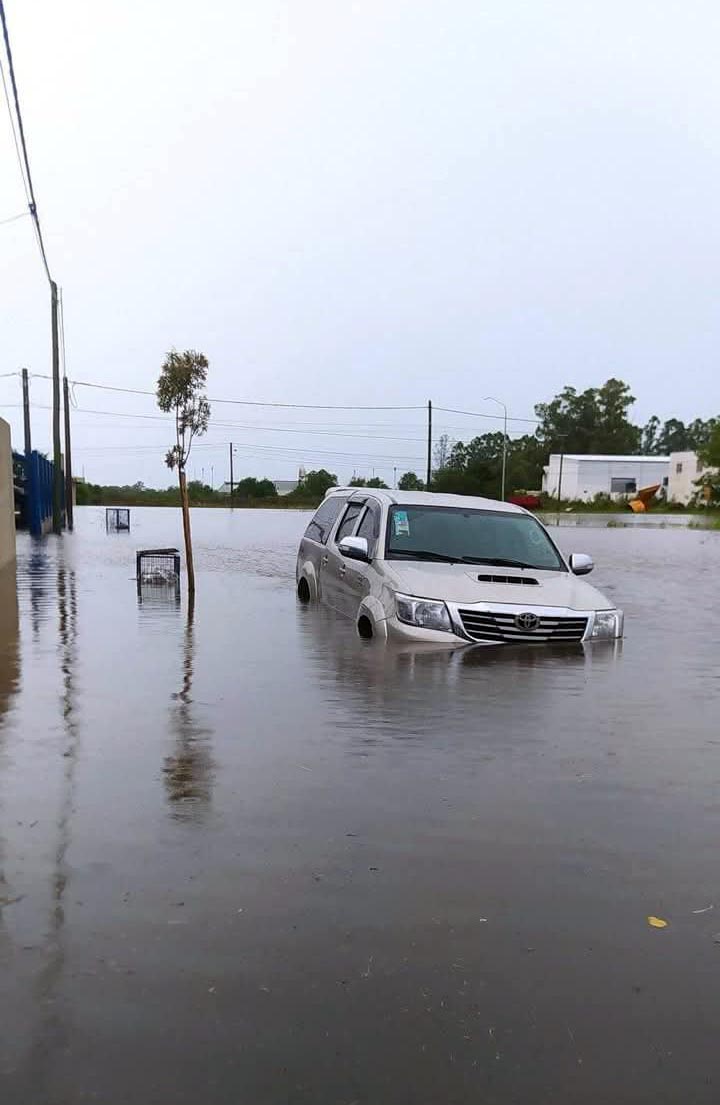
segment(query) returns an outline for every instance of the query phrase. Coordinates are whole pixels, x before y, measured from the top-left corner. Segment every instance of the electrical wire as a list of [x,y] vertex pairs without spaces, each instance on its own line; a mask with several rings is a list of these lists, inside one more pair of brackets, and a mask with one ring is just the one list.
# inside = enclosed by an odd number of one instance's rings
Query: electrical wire
[[28,217],[30,213],[29,211],[25,211],[16,215],[0,220],[0,227],[17,221],[24,218]]
[[[257,401],[219,398],[210,396],[207,400],[212,404],[227,404],[244,406],[293,409],[329,410],[372,411],[397,411],[426,410],[425,405],[400,405],[380,406],[291,403],[268,401]],[[77,387],[87,387],[101,390],[155,397],[157,393],[150,390],[130,388],[76,380],[72,382]],[[44,379],[51,379],[51,377],[41,374],[33,374]]]
[[[29,208],[33,221],[44,267],[49,283],[53,283],[48,264],[37,208],[31,172],[17,85],[5,11],[3,0],[0,0],[0,17],[7,58],[10,81],[13,95],[18,131],[16,135],[16,148],[20,156],[17,139],[19,134],[19,145],[22,151],[21,168],[24,163],[25,172],[23,178],[28,199]],[[8,105],[9,99],[3,72],[3,84]]]
[[[352,432],[352,428],[337,430],[258,425],[250,423],[229,422],[213,420],[212,425],[213,429],[240,429],[250,431],[275,432],[291,434],[304,434],[320,436],[338,436],[359,439],[413,443],[421,444],[425,442],[425,437],[400,437],[396,435],[368,434],[361,432]],[[169,424],[174,424],[174,419],[162,415],[105,411],[85,408],[77,406],[76,410],[78,414],[87,414],[136,420],[146,420],[159,421]]]
[[[233,448],[273,454],[305,457],[314,455],[341,458],[354,458],[362,462],[403,460],[408,461],[419,462],[424,458],[398,455],[391,453],[381,454],[340,451],[279,445],[266,445],[244,442],[233,442]],[[163,451],[167,446],[167,441],[156,445],[144,444],[140,445],[122,444],[75,446],[73,452],[96,453],[113,452],[117,453],[138,454]],[[216,442],[196,441],[193,445],[193,449],[225,451],[228,445],[227,441]],[[50,405],[33,403],[33,409],[52,410]],[[7,408],[13,407],[20,408],[23,404],[3,404]],[[140,417],[155,419],[163,416],[148,415]],[[78,413],[92,413],[79,408]],[[91,412],[103,415],[108,412]]]
[[[0,57],[0,78],[2,82],[7,109],[22,181],[29,209],[31,203],[31,198],[25,174],[15,118],[13,114],[12,109],[9,91],[7,85],[4,66]],[[31,214],[29,210],[26,214]]]
[[[457,409],[433,406],[433,411],[437,411],[479,418],[483,418],[504,421],[506,416],[499,414],[495,414],[475,412]],[[507,415],[507,421],[527,423],[538,425],[542,424],[541,420],[512,416]]]
[[[291,409],[365,411],[424,411],[428,408],[424,405],[353,405],[290,403],[209,397],[209,403],[256,407]],[[114,392],[155,397],[155,391],[123,387],[76,380],[72,384],[77,387],[85,387]],[[504,416],[499,414],[433,406],[433,412],[448,413],[477,418],[504,421]],[[537,425],[541,424],[541,420],[507,415],[507,422],[519,422]],[[51,377],[41,374],[32,374],[44,379],[51,379]]]

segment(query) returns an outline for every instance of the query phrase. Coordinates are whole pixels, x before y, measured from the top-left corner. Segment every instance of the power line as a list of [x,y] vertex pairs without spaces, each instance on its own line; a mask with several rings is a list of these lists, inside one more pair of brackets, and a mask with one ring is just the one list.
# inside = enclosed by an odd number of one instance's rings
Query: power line
[[[436,407],[434,405],[434,410],[446,413],[450,413],[472,417],[480,418],[493,419],[503,421],[505,416],[497,414],[474,412],[450,408]],[[513,421],[538,425],[542,424],[542,420],[511,416],[507,415],[507,421]]]
[[[209,396],[209,403],[259,407],[294,409],[328,410],[373,411],[397,411],[426,410],[424,405],[389,405],[382,406],[372,405],[344,405],[322,404],[289,403],[270,401],[257,401],[220,398]],[[72,384],[77,387],[86,387],[109,391],[131,394],[156,397],[156,392],[143,389],[136,389],[76,380]],[[44,379],[51,379],[47,375],[39,374],[32,374]]]
[[[302,428],[279,426],[268,426],[246,423],[212,420],[212,427],[216,429],[242,429],[250,431],[275,432],[291,434],[304,434],[322,436],[335,436],[382,441],[400,441],[410,443],[420,443],[425,439],[417,437],[400,437],[396,435],[369,434],[361,432],[353,432],[353,427],[336,430],[317,429],[310,427]],[[168,424],[173,424],[174,420],[162,415],[105,411],[76,407],[76,414],[87,414],[137,420],[158,420]]]
[[[419,461],[423,458],[391,453],[380,454],[321,449],[313,447],[306,449],[292,446],[270,445],[260,445],[253,443],[233,442],[233,448],[273,455],[308,457],[309,456],[320,456],[338,458],[353,458],[359,461],[387,461],[391,463],[398,460],[411,461]],[[147,454],[160,452],[168,447],[166,442],[158,445],[115,445],[78,447],[75,451],[82,451],[86,453],[106,453]],[[201,441],[193,444],[193,450],[210,451],[226,451],[228,442],[213,442]]]
[[[271,408],[294,409],[352,411],[426,411],[426,405],[358,405],[350,404],[344,405],[326,404],[292,403],[209,397],[209,403]],[[71,383],[77,387],[85,387],[114,392],[155,397],[156,393],[150,390],[123,387],[76,380]],[[471,417],[503,421],[503,415],[485,412],[477,412],[453,408],[434,406],[434,410],[444,413],[451,413]],[[541,420],[508,415],[508,421],[513,421],[536,425],[541,424]],[[47,375],[40,374],[32,374],[40,378],[51,379]]]
[[[417,461],[421,459],[392,453],[380,454],[319,449],[312,446],[306,448],[281,445],[265,445],[253,443],[234,442],[234,447],[246,450],[303,457],[315,455],[321,455],[330,457],[355,458],[359,461],[369,461],[396,460]],[[131,454],[159,452],[167,448],[167,442],[155,445],[145,444],[137,445],[127,444],[93,445],[75,447],[74,451],[82,451],[88,453],[121,452]],[[217,442],[204,440],[193,444],[193,449],[224,451],[227,447],[227,441]],[[33,408],[48,410],[52,409],[49,405],[33,403]],[[91,413],[103,415],[111,412],[90,412],[80,408],[77,413]],[[163,419],[161,415],[145,415],[140,417],[152,419]],[[5,408],[15,407],[19,408],[22,404],[3,404]]]
[[12,134],[22,181],[29,208],[31,201],[30,194],[25,174],[15,118],[13,113],[2,60],[0,58],[0,72],[8,114]]
[[[19,133],[19,144],[22,150],[21,169],[24,164],[24,171],[23,178],[31,214],[45,270],[49,283],[52,282],[39,219],[31,172],[17,85],[6,17],[3,0],[0,0],[0,19],[2,26],[10,80],[13,96],[18,129],[17,135],[13,126],[17,150],[18,146],[17,138]],[[3,84],[8,105],[9,100],[3,72]]]
[[[416,423],[410,424],[398,423],[394,421],[380,421],[364,419],[360,422],[339,422],[334,419],[317,421],[283,421],[275,427],[261,427],[271,429],[288,426],[298,427],[302,429],[307,427],[338,428],[349,428],[357,427],[364,430],[370,427],[415,431],[422,430],[422,424]],[[218,425],[235,426],[252,428],[255,423],[241,423],[224,420],[220,423],[213,417],[212,425]],[[121,417],[142,418],[159,418],[164,420],[166,416],[136,413],[132,414],[123,412]],[[46,374],[30,373],[31,379],[49,381],[51,377]],[[147,396],[155,397],[155,392],[131,392]],[[111,416],[121,416],[119,412],[97,412],[106,413]],[[76,386],[75,382],[68,380],[72,387]],[[79,412],[88,408],[78,408]],[[457,427],[446,427],[451,430]],[[416,408],[424,411],[425,408]],[[366,408],[358,408],[362,411]]]
[[0,220],[0,226],[6,225],[27,217],[30,214],[29,211],[25,211],[16,215]]

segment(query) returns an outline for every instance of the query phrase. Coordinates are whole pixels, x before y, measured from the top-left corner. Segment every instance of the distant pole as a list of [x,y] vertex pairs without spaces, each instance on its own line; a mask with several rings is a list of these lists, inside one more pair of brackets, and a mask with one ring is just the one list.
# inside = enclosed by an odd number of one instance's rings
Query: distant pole
[[230,490],[231,506],[234,487],[233,464],[233,446],[232,441],[229,445],[230,461]]
[[508,440],[507,431],[507,422],[508,418],[507,407],[503,401],[491,396],[486,396],[483,401],[493,401],[503,408],[504,415],[503,426],[502,474],[501,475],[501,500],[505,502],[506,491],[507,445]]
[[52,380],[53,384],[52,411],[53,459],[54,470],[53,493],[53,531],[56,535],[62,532],[62,512],[63,478],[61,466],[60,403],[59,348],[58,319],[58,290],[55,282],[51,280],[51,319],[52,341]]
[[393,483],[395,490],[397,487],[397,468],[395,465],[393,468]]
[[427,451],[427,471],[426,490],[429,491],[431,486],[432,470],[432,403],[429,399],[428,404],[428,428]]
[[69,392],[67,377],[63,377],[64,416],[65,446],[65,491],[66,513],[66,522],[68,529],[72,532],[74,523],[73,510],[73,483],[72,476],[71,443],[70,413]]
[[506,478],[507,456],[507,444],[508,440],[507,433],[507,408],[504,406],[504,422],[503,443],[502,466],[501,493],[501,499],[505,502],[506,494]]
[[564,454],[561,452],[560,457],[559,473],[557,495],[557,508],[558,514],[560,511],[563,468]]
[[211,486],[214,490],[214,465],[211,465]]
[[29,399],[29,378],[27,368],[22,368],[22,379],[23,411],[24,417],[24,444],[26,457],[28,457],[32,449],[31,438],[30,408]]

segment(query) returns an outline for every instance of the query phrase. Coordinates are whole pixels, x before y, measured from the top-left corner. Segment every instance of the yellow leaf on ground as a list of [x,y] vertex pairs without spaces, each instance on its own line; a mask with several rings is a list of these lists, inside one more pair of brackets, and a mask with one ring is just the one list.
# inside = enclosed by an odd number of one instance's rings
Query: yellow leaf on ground
[[650,915],[647,919],[650,926],[657,928],[663,928],[667,927],[668,923],[667,921],[655,916]]

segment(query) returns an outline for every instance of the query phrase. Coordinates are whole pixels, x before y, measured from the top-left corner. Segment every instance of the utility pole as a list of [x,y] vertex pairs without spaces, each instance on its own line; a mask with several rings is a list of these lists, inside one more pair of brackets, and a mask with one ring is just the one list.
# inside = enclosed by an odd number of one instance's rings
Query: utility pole
[[562,452],[560,455],[559,473],[557,493],[557,509],[558,515],[560,511],[561,493],[562,485],[563,465],[564,455]]
[[29,383],[28,370],[24,367],[21,372],[22,378],[23,412],[24,418],[24,445],[26,458],[28,458],[32,448],[31,441],[30,407],[29,400]]
[[427,473],[426,490],[429,491],[431,486],[432,470],[432,403],[429,399],[428,404],[428,427],[427,450]]
[[63,482],[61,452],[60,421],[60,387],[59,364],[58,307],[58,291],[56,281],[51,281],[52,376],[53,389],[52,410],[53,459],[54,471],[53,494],[53,531],[56,535],[62,532],[62,510]]
[[232,441],[229,445],[230,461],[230,492],[231,506],[234,487],[233,468],[233,446]]
[[73,498],[73,486],[71,452],[70,407],[69,398],[69,389],[66,375],[63,380],[64,416],[65,446],[65,503],[67,528],[72,532],[74,523]]
[[501,500],[505,502],[506,484],[507,446],[508,442],[507,429],[507,424],[508,416],[506,404],[500,400],[491,396],[486,396],[483,401],[493,401],[503,408],[504,413],[503,432],[502,466],[501,485]]
[[393,466],[393,485],[396,490],[397,488],[397,466]]

